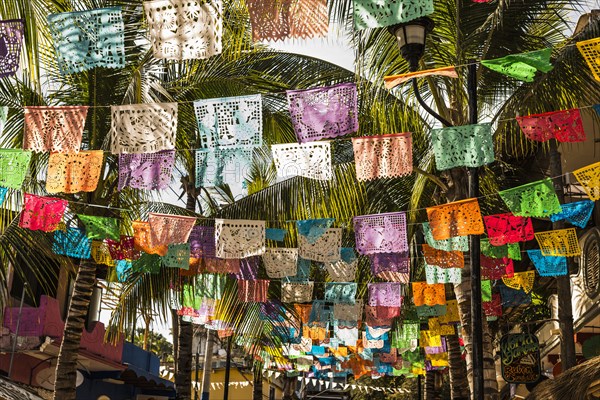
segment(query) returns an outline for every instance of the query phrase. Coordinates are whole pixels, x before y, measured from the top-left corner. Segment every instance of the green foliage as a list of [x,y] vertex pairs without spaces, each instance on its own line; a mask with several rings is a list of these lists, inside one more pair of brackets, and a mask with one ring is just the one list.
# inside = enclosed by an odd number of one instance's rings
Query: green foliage
[[[155,354],[160,358],[162,362],[173,362],[173,344],[160,333],[152,331],[148,331],[148,338],[147,340],[148,346],[147,350]],[[141,328],[137,328],[133,344],[143,349],[145,329]]]

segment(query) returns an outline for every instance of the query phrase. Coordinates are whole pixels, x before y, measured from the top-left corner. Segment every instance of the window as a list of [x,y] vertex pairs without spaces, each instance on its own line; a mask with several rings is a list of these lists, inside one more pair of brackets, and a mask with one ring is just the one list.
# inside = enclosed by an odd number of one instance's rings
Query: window
[[600,234],[595,230],[586,241],[583,249],[582,258],[582,264],[585,290],[587,295],[591,298],[595,297],[599,294],[600,288]]

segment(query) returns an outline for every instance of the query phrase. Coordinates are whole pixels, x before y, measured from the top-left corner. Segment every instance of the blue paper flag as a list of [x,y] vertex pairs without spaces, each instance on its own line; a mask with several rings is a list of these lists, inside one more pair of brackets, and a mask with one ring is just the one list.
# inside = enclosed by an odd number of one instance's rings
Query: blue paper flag
[[527,250],[528,255],[538,272],[540,276],[548,277],[553,276],[562,276],[567,275],[568,269],[567,264],[566,257],[558,256],[543,256],[541,250]]
[[277,241],[283,241],[287,232],[285,229],[267,228],[266,229],[266,239]]
[[306,238],[309,243],[313,244],[330,228],[334,221],[334,218],[327,218],[323,219],[319,219],[303,220],[297,221],[297,225],[298,233]]
[[54,232],[53,252],[59,255],[63,255],[75,258],[87,259],[91,258],[91,240],[88,239],[84,231],[77,228],[67,228],[67,231],[58,230]]
[[585,228],[592,214],[594,206],[594,202],[590,200],[584,200],[578,202],[562,204],[562,212],[550,216],[550,220],[554,222],[562,220],[566,220],[573,225],[581,228]]

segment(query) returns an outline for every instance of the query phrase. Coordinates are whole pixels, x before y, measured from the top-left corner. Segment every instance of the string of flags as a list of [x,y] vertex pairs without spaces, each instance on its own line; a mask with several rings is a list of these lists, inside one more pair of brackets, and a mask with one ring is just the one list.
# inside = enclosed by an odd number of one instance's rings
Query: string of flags
[[[94,260],[111,268],[119,281],[127,281],[134,273],[158,273],[161,268],[175,268],[193,282],[177,288],[183,292],[179,315],[230,336],[233,326],[215,313],[228,279],[235,279],[239,301],[259,303],[263,317],[276,321],[274,328],[281,342],[265,346],[255,356],[277,371],[309,371],[306,382],[329,384],[325,378],[340,376],[413,376],[448,366],[448,336],[453,336],[460,321],[457,301],[446,298],[445,283],[461,283],[468,235],[488,235],[482,242],[483,309],[489,320],[501,316],[504,308],[530,303],[536,275],[551,277],[567,274],[566,258],[581,254],[575,228],[535,233],[531,218],[564,220],[582,229],[590,219],[594,201],[600,200],[600,162],[572,172],[591,200],[560,205],[549,178],[499,192],[510,213],[482,216],[478,199],[468,199],[426,208],[428,221],[422,224],[425,241],[411,259],[423,261],[425,280],[410,282],[411,250],[407,238],[406,212],[354,216],[355,248],[342,248],[342,229],[331,219],[297,221],[297,248],[279,247],[288,231],[266,225],[266,221],[215,219],[214,226],[197,225],[196,217],[150,213],[147,221],[134,221],[127,227],[116,218],[77,214],[71,224],[64,223],[69,201],[25,192],[18,226],[53,234],[53,251],[60,256]],[[104,163],[104,150],[81,148],[88,106],[26,106],[23,149],[0,149],[0,197],[3,201],[8,189],[21,190],[33,152],[50,152],[45,188],[49,194],[91,192],[96,190]],[[352,82],[327,87],[287,91],[288,109],[298,143],[274,144],[271,148],[278,177],[302,176],[320,181],[333,179],[330,141],[358,132],[358,91]],[[171,184],[178,118],[178,103],[111,105],[110,152],[119,155],[119,191],[126,187],[149,190],[161,190]],[[193,103],[202,147],[196,152],[197,186],[212,186],[230,183],[227,172],[232,166],[251,166],[254,150],[262,146],[262,96],[248,96],[198,100]],[[204,59],[222,53],[222,1],[153,0],[143,3],[154,58],[173,60]],[[123,12],[120,7],[48,15],[58,65],[62,74],[72,74],[98,67],[124,68],[125,61]],[[304,0],[296,2],[247,1],[254,40],[323,36],[328,30],[326,0]],[[410,175],[413,171],[411,132],[352,138],[358,181]],[[482,166],[495,162],[491,125],[486,123],[432,130],[431,134],[437,170]],[[434,13],[433,0],[393,0],[382,6],[378,0],[353,0],[355,29],[380,28]],[[536,141],[582,142],[586,139],[579,108],[515,118],[526,138]],[[551,71],[551,48],[479,62],[492,70],[530,83],[537,72]],[[0,63],[0,76],[13,76],[18,68],[23,30],[23,21],[0,21],[0,36],[8,54]],[[373,275],[384,282],[368,282],[366,302],[357,297],[358,284],[355,280],[359,256],[369,261]],[[599,81],[600,38],[576,44]],[[435,75],[458,77],[454,66],[385,78],[388,89],[415,77]],[[313,299],[316,281],[309,279],[314,266],[328,271],[322,299]],[[299,318],[282,319],[282,302],[293,304]],[[530,261],[536,270],[515,271],[515,261]],[[535,239],[540,247],[521,253],[520,243]],[[400,389],[348,385],[355,389],[392,391]],[[7,108],[0,109],[1,125],[6,122]],[[277,285],[281,286],[279,298],[269,298]]]

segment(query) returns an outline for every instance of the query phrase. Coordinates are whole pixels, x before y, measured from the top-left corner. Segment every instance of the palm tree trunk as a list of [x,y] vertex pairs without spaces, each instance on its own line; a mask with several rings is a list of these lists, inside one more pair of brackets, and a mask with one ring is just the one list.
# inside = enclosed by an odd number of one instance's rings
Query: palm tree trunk
[[215,331],[207,328],[206,333],[206,343],[203,366],[202,393],[201,400],[208,400],[210,393],[210,386],[212,367],[213,347],[215,339]]
[[68,312],[57,362],[56,371],[55,386],[53,400],[76,400],[76,384],[77,362],[81,339],[96,278],[96,266],[92,263],[85,262],[81,263],[77,274]]
[[[192,371],[192,359],[194,328],[192,323],[183,321],[182,317],[178,316],[176,319],[177,328],[174,334],[177,338],[174,348],[176,364],[175,369],[175,386],[177,394],[175,398],[183,400],[191,399],[192,386],[191,385],[192,381],[191,377]],[[195,212],[195,205],[196,199],[187,184],[183,187],[186,192],[186,209]]]
[[435,371],[427,371],[425,377],[425,400],[434,400],[436,399],[435,392]]
[[466,364],[461,356],[460,346],[458,336],[459,335],[454,335],[446,336],[446,342],[448,350],[449,362],[449,372],[450,380],[451,400],[469,400],[469,388],[468,384]]
[[254,366],[253,393],[253,400],[263,400],[263,390],[262,367],[262,363],[255,362]]
[[175,384],[177,395],[176,399],[187,400],[191,399],[191,385],[192,363],[193,326],[191,322],[187,322],[183,321],[181,315],[178,318],[178,351],[177,366],[175,380]]
[[[471,296],[470,267],[470,262],[465,262],[465,266],[463,269],[462,283],[453,285],[458,305],[462,328],[461,336],[462,336],[467,353],[466,359],[468,383],[472,393],[473,377],[472,352],[471,308],[470,300]],[[487,322],[483,320],[483,335],[484,383],[484,400],[498,400],[499,398],[497,379],[493,354],[492,338],[488,328]]]

